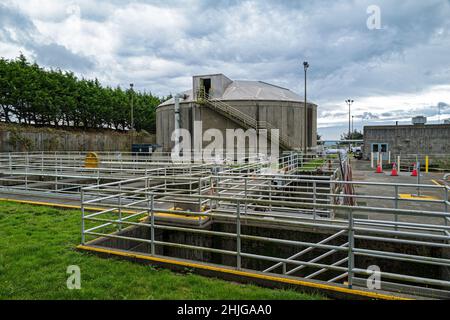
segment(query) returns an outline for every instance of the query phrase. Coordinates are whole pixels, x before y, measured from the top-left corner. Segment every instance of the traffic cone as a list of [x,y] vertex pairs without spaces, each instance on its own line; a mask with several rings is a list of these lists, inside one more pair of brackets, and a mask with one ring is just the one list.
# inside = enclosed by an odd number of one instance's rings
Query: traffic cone
[[378,163],[376,171],[376,173],[383,173],[381,164],[379,163]]
[[396,163],[393,163],[391,174],[391,176],[398,176],[397,167]]

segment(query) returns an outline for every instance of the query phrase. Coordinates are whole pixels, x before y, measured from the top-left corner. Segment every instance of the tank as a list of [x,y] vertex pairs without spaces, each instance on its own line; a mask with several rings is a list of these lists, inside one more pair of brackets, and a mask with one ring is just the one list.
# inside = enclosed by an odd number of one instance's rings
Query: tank
[[[226,129],[257,129],[280,129],[280,146],[286,150],[303,149],[304,123],[304,98],[286,88],[260,81],[232,80],[222,74],[193,76],[192,89],[179,93],[180,99],[180,128],[186,129],[192,133],[194,129],[194,121],[202,121],[202,133],[209,129],[219,129],[226,138]],[[172,134],[175,128],[174,97],[159,105],[156,110],[157,144],[161,145],[164,151],[170,151],[173,147]],[[316,148],[317,116],[317,105],[313,103],[307,103],[307,148]],[[203,147],[209,144],[209,141],[203,141]],[[239,118],[246,120],[241,122]]]

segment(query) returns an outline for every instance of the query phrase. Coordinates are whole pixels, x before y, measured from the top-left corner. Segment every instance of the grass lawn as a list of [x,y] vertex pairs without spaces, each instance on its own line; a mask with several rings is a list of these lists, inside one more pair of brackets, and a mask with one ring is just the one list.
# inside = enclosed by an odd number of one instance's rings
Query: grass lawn
[[[243,285],[191,274],[179,274],[163,269],[156,269],[151,267],[117,259],[103,259],[91,254],[75,251],[75,247],[80,241],[80,212],[76,210],[66,210],[0,201],[0,299],[321,299],[321,297],[288,290],[275,290],[249,285]],[[78,265],[81,270],[81,290],[69,290],[66,286],[67,277],[66,270],[69,265]]]

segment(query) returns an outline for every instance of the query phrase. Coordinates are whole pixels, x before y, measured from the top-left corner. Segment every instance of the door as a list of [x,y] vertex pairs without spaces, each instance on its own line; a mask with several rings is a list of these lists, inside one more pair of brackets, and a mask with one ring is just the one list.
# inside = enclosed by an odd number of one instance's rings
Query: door
[[378,156],[380,155],[380,157],[384,160],[382,161],[387,160],[389,155],[388,154],[389,150],[388,145],[387,143],[372,143],[371,146],[371,152],[373,152],[375,161],[376,160],[378,160]]

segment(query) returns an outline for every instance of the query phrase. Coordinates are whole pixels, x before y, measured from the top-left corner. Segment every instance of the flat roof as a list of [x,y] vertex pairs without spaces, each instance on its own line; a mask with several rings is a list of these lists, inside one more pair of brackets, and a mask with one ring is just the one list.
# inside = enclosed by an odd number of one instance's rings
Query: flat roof
[[439,128],[446,127],[450,128],[450,124],[435,124],[415,125],[411,124],[405,125],[397,125],[393,124],[395,125],[367,125],[362,128],[367,129],[386,129],[405,128],[415,128],[419,129],[430,128],[430,129],[435,128]]

